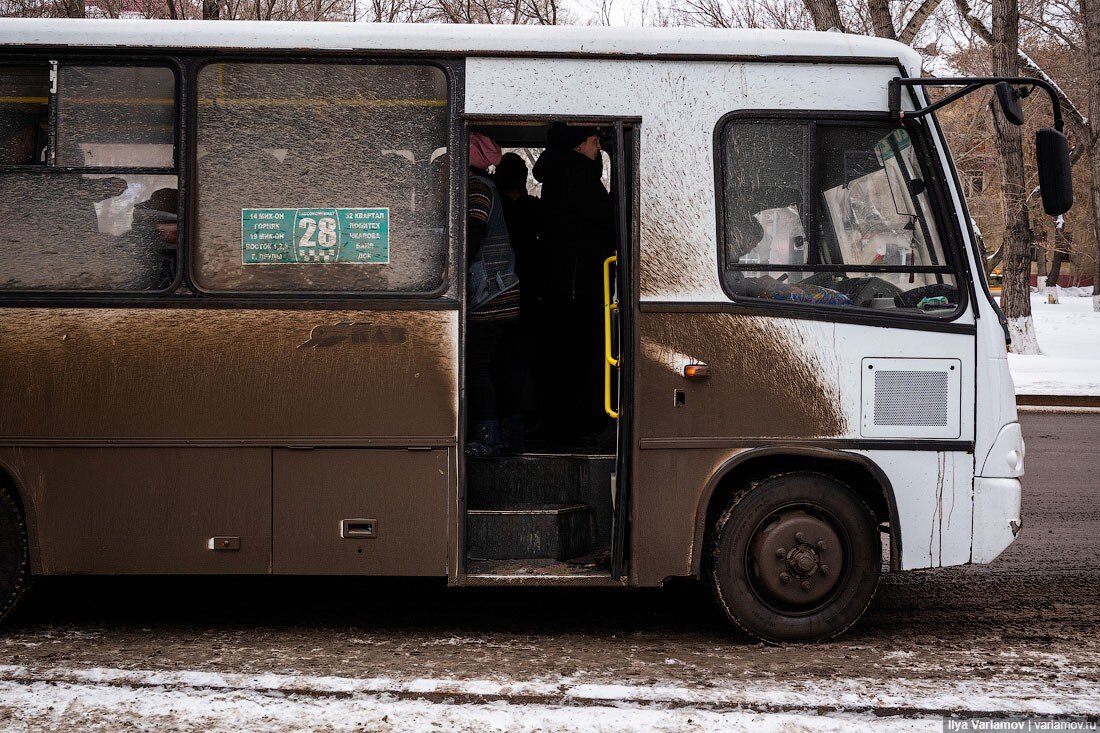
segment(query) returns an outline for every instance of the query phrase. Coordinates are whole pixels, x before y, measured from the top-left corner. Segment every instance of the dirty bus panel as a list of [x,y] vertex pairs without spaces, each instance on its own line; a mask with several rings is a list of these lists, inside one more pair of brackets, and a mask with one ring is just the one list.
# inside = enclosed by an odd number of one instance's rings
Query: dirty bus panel
[[[0,329],[0,390],[12,406],[0,418],[0,463],[11,476],[31,477],[26,510],[48,515],[32,525],[34,572],[271,572],[273,548],[285,567],[321,571],[294,549],[313,534],[300,526],[292,537],[272,535],[272,452],[280,446],[343,448],[335,452],[318,451],[321,473],[350,455],[358,471],[334,474],[323,486],[301,484],[302,492],[276,506],[280,518],[309,505],[326,541],[349,544],[338,531],[345,517],[377,516],[388,532],[350,573],[446,573],[447,505],[453,473],[447,469],[457,434],[457,306],[431,297],[447,286],[447,193],[438,176],[448,142],[448,90],[438,66],[207,65],[199,78],[199,160],[190,244],[197,263],[189,279],[210,290],[283,292],[282,304],[204,297],[174,284],[178,228],[174,74],[165,67],[87,67],[61,62],[59,92],[44,92],[59,114],[58,150],[39,171],[0,174],[9,223],[27,222],[13,231],[47,235],[48,248],[18,247],[21,256],[3,258],[8,291],[95,291],[85,302],[7,308]],[[273,265],[249,257],[244,211],[286,213],[293,231],[276,228],[294,254]],[[401,486],[389,479],[393,449],[402,451],[401,472],[432,478],[415,484],[420,498],[411,506]],[[169,288],[174,292],[152,307],[116,300],[123,293]],[[441,531],[423,534],[397,514],[408,505]],[[311,291],[340,291],[360,302],[309,300]],[[421,563],[420,569],[391,563],[393,546]],[[115,126],[97,105],[106,106],[134,124]],[[374,298],[405,297],[395,308]],[[313,118],[310,136],[300,133],[305,118]]]
[[[996,306],[985,290],[943,137],[920,89],[899,90],[897,78],[921,79],[920,59],[910,48],[884,38],[692,29],[463,28],[209,23],[197,32],[174,24],[0,21],[0,149],[0,304],[0,468],[8,497],[0,510],[25,514],[32,573],[243,572],[447,575],[450,584],[660,585],[672,576],[703,578],[732,622],[769,641],[822,639],[844,631],[866,607],[884,559],[897,571],[991,561],[1012,542],[1019,527],[1022,444]],[[467,134],[496,134],[505,147],[548,150],[557,124],[562,156],[606,153],[606,219],[616,221],[604,301],[560,328],[578,365],[608,366],[604,393],[577,407],[618,421],[582,446],[531,442],[519,457],[464,460],[463,321]],[[568,243],[546,241],[545,255],[566,272]],[[0,603],[3,614],[22,592],[18,574]],[[580,336],[591,322],[607,349]],[[598,290],[601,271],[575,273]],[[538,490],[545,503],[516,508]]]

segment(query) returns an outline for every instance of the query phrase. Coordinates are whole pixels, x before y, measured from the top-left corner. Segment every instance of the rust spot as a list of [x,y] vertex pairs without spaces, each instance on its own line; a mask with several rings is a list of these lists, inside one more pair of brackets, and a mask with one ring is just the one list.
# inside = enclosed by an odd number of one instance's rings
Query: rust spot
[[[826,378],[822,361],[800,340],[797,328],[768,319],[727,314],[643,314],[641,323],[642,343],[640,423],[643,437],[787,437],[810,438],[842,435],[847,431],[846,419],[840,404],[837,387]],[[678,374],[682,362],[704,362],[711,367],[712,377],[698,382],[685,380]],[[674,408],[672,396],[675,389],[687,390],[685,410]]]

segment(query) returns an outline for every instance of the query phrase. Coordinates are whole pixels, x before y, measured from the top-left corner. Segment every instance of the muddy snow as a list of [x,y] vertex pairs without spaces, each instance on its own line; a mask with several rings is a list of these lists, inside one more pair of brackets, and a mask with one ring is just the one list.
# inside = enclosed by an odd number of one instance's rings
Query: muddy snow
[[1100,456],[1090,448],[1100,430],[1100,415],[1022,415],[1028,447],[1023,533],[1005,555],[992,565],[887,575],[866,618],[838,640],[811,646],[762,646],[727,629],[699,587],[679,582],[662,590],[446,589],[435,583],[324,578],[70,578],[41,583],[35,598],[0,637],[0,731],[479,731],[942,730],[943,716],[1100,717],[1100,555],[1094,550],[1100,522],[1095,482],[1080,479],[1100,473]]

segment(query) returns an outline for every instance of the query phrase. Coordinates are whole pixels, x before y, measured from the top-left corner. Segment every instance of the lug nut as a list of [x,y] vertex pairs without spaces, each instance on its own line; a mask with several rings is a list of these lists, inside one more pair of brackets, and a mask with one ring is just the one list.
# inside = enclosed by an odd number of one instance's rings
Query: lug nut
[[799,542],[803,542],[804,540],[804,534],[800,532],[797,532],[795,536],[796,540]]
[[821,565],[819,569],[821,574],[826,576],[828,575],[830,571],[828,566],[826,565]]
[[784,573],[779,574],[779,578],[782,583],[789,583],[791,579],[789,575],[790,574]]
[[775,552],[775,556],[780,559],[785,558],[786,554],[786,550],[783,548],[778,548]]
[[824,541],[820,540],[817,543],[817,547],[820,551],[824,551],[828,548],[827,547]]
[[807,592],[811,590],[812,586],[810,582],[808,581],[804,581],[801,585],[802,590]]

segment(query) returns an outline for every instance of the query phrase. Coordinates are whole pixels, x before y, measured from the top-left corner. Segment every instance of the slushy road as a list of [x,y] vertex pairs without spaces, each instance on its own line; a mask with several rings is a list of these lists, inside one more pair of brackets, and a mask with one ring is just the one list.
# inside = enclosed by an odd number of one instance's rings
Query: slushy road
[[837,641],[811,646],[766,647],[731,632],[718,617],[704,592],[691,582],[659,590],[445,589],[436,584],[348,579],[223,578],[193,579],[57,579],[42,583],[33,601],[0,636],[0,730],[301,730],[494,729],[709,730],[795,726],[808,715],[839,730],[855,723],[889,729],[938,728],[943,713],[1100,715],[1100,414],[1021,414],[1027,445],[1023,532],[995,564],[886,575],[867,617]]

